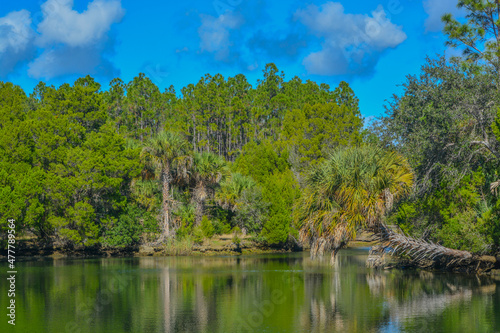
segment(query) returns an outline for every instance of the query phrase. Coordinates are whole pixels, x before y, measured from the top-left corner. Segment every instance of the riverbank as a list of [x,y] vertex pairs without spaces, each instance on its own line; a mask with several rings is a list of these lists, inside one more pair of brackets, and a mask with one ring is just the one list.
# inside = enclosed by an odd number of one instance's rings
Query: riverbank
[[[217,235],[210,239],[206,239],[201,243],[196,243],[190,238],[179,240],[170,240],[161,244],[155,244],[153,243],[120,248],[97,245],[99,246],[83,247],[65,246],[44,242],[38,242],[33,239],[18,240],[16,247],[16,251],[17,257],[51,257],[55,258],[74,257],[112,257],[135,256],[168,256],[201,255],[209,256],[214,255],[232,255],[274,253],[281,253],[301,251],[305,249],[298,246],[274,247],[265,245],[256,241],[251,236],[241,236],[236,240],[230,235]],[[0,252],[0,257],[5,257],[8,252],[3,248]]]
[[[202,256],[225,255],[235,255],[277,253],[297,252],[309,250],[308,246],[302,247],[297,244],[289,244],[284,247],[278,247],[268,246],[262,243],[255,241],[254,238],[248,235],[240,235],[236,241],[231,233],[224,235],[216,235],[210,239],[206,239],[200,244],[195,243],[191,238],[179,240],[169,240],[163,244],[146,244],[128,247],[116,248],[102,246],[82,247],[73,247],[57,245],[52,243],[35,241],[35,239],[24,239],[18,240],[16,252],[18,257],[51,257],[55,258],[74,257],[112,257],[135,256],[157,256],[198,255]],[[362,232],[357,235],[356,239],[349,244],[352,247],[362,247],[371,246],[376,243],[370,233]],[[7,253],[5,249],[0,250],[0,257],[5,257]]]
[[[275,254],[308,251],[309,247],[301,247],[297,244],[280,247],[272,247],[256,241],[252,236],[241,236],[236,240],[232,234],[214,236],[210,239],[206,239],[201,243],[196,243],[190,238],[179,240],[170,240],[162,244],[146,244],[121,248],[114,248],[101,246],[85,247],[68,247],[47,243],[37,242],[33,239],[18,240],[16,252],[18,257],[33,258],[47,257],[54,258],[84,258],[107,257],[188,256],[234,256],[254,254]],[[422,269],[432,271],[439,271],[448,270],[445,263],[431,262],[425,265],[385,254],[381,257],[376,256],[371,259],[378,263],[373,267],[385,269]],[[476,256],[451,271],[467,273],[482,273],[500,275],[500,256]],[[349,243],[349,247],[365,247],[370,248],[378,244],[372,233],[366,232],[359,232],[355,240]],[[3,248],[0,252],[0,257],[5,257],[7,253]]]

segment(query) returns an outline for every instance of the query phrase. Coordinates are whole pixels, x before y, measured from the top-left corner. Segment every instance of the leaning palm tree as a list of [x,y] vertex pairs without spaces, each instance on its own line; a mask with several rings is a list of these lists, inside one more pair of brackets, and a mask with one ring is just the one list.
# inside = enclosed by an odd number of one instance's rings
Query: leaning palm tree
[[162,197],[161,212],[161,235],[157,242],[161,242],[171,235],[170,222],[170,217],[173,203],[173,199],[171,193],[171,187],[173,183],[187,177],[187,172],[191,163],[191,158],[188,152],[188,143],[179,135],[175,133],[162,131],[155,136],[147,140],[140,155],[140,159],[144,164],[143,176],[147,179],[147,175],[153,175],[155,180],[160,181]]
[[311,243],[311,257],[332,249],[332,262],[338,250],[354,238],[359,228],[367,228],[374,232],[382,243],[382,249],[388,249],[397,254],[407,256],[416,262],[423,259],[446,258],[449,264],[471,259],[472,255],[468,252],[455,250],[421,240],[416,240],[393,231],[384,224],[383,219],[387,209],[391,208],[394,201],[409,192],[413,183],[413,175],[408,163],[403,157],[395,153],[368,145],[335,151],[327,159],[312,170],[307,177],[307,187],[304,195],[295,210],[295,219],[301,228],[301,239]]
[[313,257],[328,250],[332,250],[332,260],[338,250],[355,237],[356,230],[361,227],[367,227],[372,228],[380,222],[386,208],[398,197],[408,192],[412,185],[413,175],[407,162],[400,155],[370,146],[365,146],[346,149],[339,149],[335,151],[322,163],[312,169],[306,179],[307,187],[303,196],[295,212],[295,218],[301,227],[301,239],[311,241],[311,253]]
[[203,217],[205,201],[210,197],[213,197],[214,193],[214,188],[224,180],[228,174],[228,170],[226,162],[223,157],[209,152],[194,153],[194,159],[192,177],[194,184],[193,198],[196,206],[196,213],[195,224],[198,225]]

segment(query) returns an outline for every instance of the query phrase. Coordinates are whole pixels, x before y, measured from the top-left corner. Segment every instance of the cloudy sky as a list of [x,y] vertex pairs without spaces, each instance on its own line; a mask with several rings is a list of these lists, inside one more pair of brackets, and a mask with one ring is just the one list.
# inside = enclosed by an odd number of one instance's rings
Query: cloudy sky
[[403,82],[407,74],[417,74],[427,55],[450,53],[444,46],[440,16],[448,11],[458,16],[464,15],[456,9],[456,0],[361,0],[357,1],[233,0],[176,1],[154,0],[27,0],[7,1],[3,0],[0,9],[0,80],[13,82],[21,86],[29,93],[40,80],[57,86],[88,74],[94,77],[107,89],[110,80],[118,76],[127,82],[142,71],[162,89],[172,85],[179,91],[185,85],[196,82],[206,73],[230,76],[243,73],[253,85],[261,75],[266,63],[274,62],[289,80],[295,75],[334,87],[343,80],[348,82],[360,99],[361,111],[366,118],[383,114],[384,101],[402,89],[396,86]]

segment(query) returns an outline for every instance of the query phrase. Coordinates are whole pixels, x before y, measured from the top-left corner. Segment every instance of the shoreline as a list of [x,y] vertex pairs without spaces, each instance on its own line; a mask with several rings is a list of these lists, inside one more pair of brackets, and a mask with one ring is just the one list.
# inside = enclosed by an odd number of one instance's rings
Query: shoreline
[[[16,250],[18,258],[52,258],[56,259],[65,258],[94,258],[117,257],[135,257],[158,256],[189,256],[187,255],[199,256],[233,255],[234,256],[254,254],[276,254],[308,251],[309,247],[292,246],[274,247],[255,242],[249,237],[243,237],[240,244],[233,244],[231,235],[222,235],[206,240],[202,244],[186,243],[177,240],[159,245],[143,244],[134,246],[119,248],[114,248],[101,246],[83,247],[71,247],[59,246],[49,243],[43,243],[30,240],[20,240]],[[368,237],[358,237],[349,243],[349,247],[371,247],[376,243]],[[0,258],[7,257],[7,249],[0,249]]]
[[[59,246],[51,244],[43,244],[31,241],[18,241],[16,252],[17,254],[16,258],[52,258],[56,259],[71,258],[95,258],[118,257],[136,257],[159,256],[189,256],[187,255],[202,256],[231,255],[236,256],[250,254],[283,253],[300,252],[304,250],[303,248],[295,249],[268,246],[248,240],[244,240],[238,245],[226,240],[227,241],[223,241],[220,238],[206,241],[202,244],[190,244],[190,246],[186,246],[182,242],[176,241],[167,244],[155,245],[145,244],[120,248],[114,248],[101,246],[83,247],[71,247]],[[0,258],[7,258],[7,249],[0,249]]]
[[[57,259],[75,259],[143,257],[192,256],[206,257],[215,256],[234,256],[260,254],[279,254],[303,252],[307,252],[310,248],[297,246],[279,247],[267,246],[254,241],[249,237],[244,237],[239,244],[233,244],[231,235],[222,235],[206,240],[202,244],[186,243],[175,241],[159,245],[150,245],[146,244],[122,248],[113,248],[101,246],[74,248],[45,244],[31,240],[23,240],[18,242],[17,254],[16,258],[23,260],[48,258]],[[476,256],[469,262],[464,264],[458,269],[448,269],[444,266],[438,264],[421,267],[404,259],[388,255],[381,265],[373,268],[386,270],[399,269],[403,270],[412,269],[417,269],[429,271],[445,271],[472,274],[500,275],[500,258],[486,255]],[[348,248],[371,247],[377,244],[369,233],[363,233],[350,242]],[[0,258],[6,257],[7,250],[3,248],[0,252]]]

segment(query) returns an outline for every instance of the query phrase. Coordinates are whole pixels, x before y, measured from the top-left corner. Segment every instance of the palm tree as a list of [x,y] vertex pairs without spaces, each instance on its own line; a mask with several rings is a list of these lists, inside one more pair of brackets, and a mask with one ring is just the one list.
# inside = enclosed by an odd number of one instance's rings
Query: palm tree
[[338,250],[354,238],[358,228],[363,227],[374,229],[381,225],[383,215],[396,199],[408,192],[413,182],[413,175],[407,161],[400,155],[371,146],[364,146],[336,150],[322,163],[311,170],[306,179],[307,187],[294,213],[295,218],[301,229],[301,239],[311,241],[311,257],[332,249],[333,260]]
[[367,228],[374,232],[382,244],[381,251],[389,250],[398,255],[405,255],[418,265],[429,265],[424,261],[443,258],[448,268],[466,266],[473,261],[478,263],[476,269],[491,268],[491,263],[482,261],[468,252],[450,249],[440,245],[409,237],[396,232],[387,227],[383,221],[386,210],[391,209],[393,202],[408,192],[412,186],[413,175],[408,163],[403,157],[395,153],[368,145],[361,147],[355,147],[333,152],[330,157],[311,171],[306,179],[308,187],[294,214],[296,220],[301,228],[301,239],[311,241],[311,257],[332,249],[332,263],[338,250],[355,237],[356,230],[361,227]]
[[490,189],[492,194],[497,195],[498,193],[498,188],[500,188],[500,179],[496,181],[491,183],[490,185]]
[[245,176],[239,173],[232,173],[226,180],[221,183],[220,190],[216,194],[215,198],[217,203],[224,209],[227,209],[233,212],[238,209],[238,201],[243,194],[244,191],[253,188],[257,186],[257,185],[253,179],[247,176]]
[[143,177],[148,178],[144,175],[154,175],[154,178],[161,183],[162,202],[161,213],[161,226],[162,232],[158,241],[161,242],[171,235],[170,224],[170,217],[173,203],[173,199],[171,193],[171,185],[175,182],[179,182],[188,176],[187,171],[191,164],[191,158],[188,152],[188,143],[179,135],[175,133],[162,131],[155,136],[147,140],[140,155],[141,160],[144,164]]
[[157,206],[159,201],[158,196],[159,189],[157,182],[153,179],[139,177],[133,179],[131,183],[131,188],[132,194],[135,200],[148,211],[152,211]]
[[195,153],[194,160],[192,178],[194,185],[193,197],[196,208],[196,214],[195,225],[199,224],[202,218],[204,210],[204,204],[208,197],[213,197],[214,193],[214,189],[220,182],[224,180],[228,173],[228,169],[224,158],[218,155],[208,152],[201,153]]

